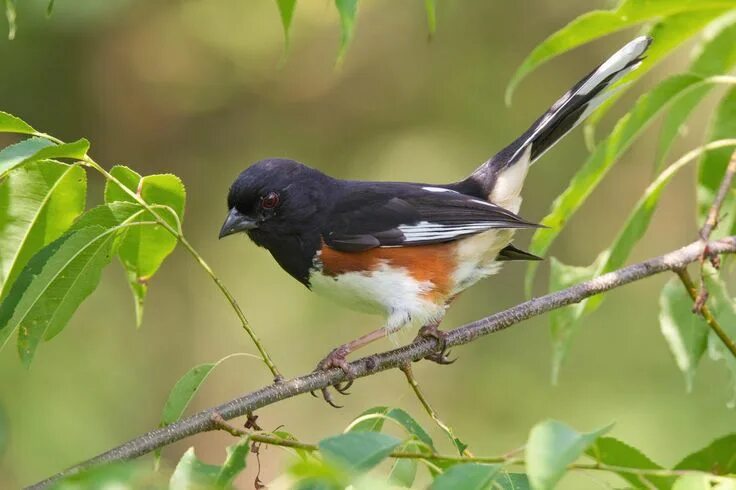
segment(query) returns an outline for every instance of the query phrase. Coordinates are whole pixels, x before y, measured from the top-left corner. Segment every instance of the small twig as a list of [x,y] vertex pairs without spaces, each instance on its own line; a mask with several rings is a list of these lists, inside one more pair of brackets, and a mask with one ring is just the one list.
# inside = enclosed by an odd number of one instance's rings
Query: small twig
[[710,236],[719,223],[721,208],[731,188],[734,176],[736,173],[736,151],[734,151],[731,156],[729,163],[725,171],[715,198],[712,203],[705,222],[700,230],[699,235],[704,244],[703,250],[700,260],[700,287],[696,298],[694,301],[694,307],[695,311],[700,312],[707,300],[709,294],[705,282],[705,274],[704,269],[705,261],[709,259],[713,267],[717,270],[720,266],[720,258],[716,255],[710,253],[709,246]]
[[[212,408],[206,409],[167,426],[152,430],[38,483],[29,488],[43,488],[63,477],[103,463],[132,459],[195,434],[218,429],[210,416],[217,411],[225,419],[232,419],[295,396],[330,386],[345,379],[343,369],[336,368],[326,371],[314,372],[279,383],[271,384]],[[500,331],[525,320],[581,301],[595,295],[629,284],[665,271],[675,271],[697,261],[703,252],[703,243],[699,241],[671,252],[597,277],[566,289],[532,299],[505,310],[447,332],[447,347],[470,343],[480,337]],[[394,368],[406,363],[424,358],[437,350],[437,343],[435,339],[423,338],[401,348],[362,358],[350,363],[350,367],[356,379]],[[736,253],[736,235],[710,242],[709,249],[712,254]]]
[[[412,368],[410,363],[405,363],[399,367],[404,374],[408,382],[424,409],[436,424],[448,437],[453,444],[453,445],[457,446],[458,439],[451,428],[441,420],[423,393],[413,373]],[[465,448],[459,453],[463,456],[473,457],[472,453]]]
[[[686,268],[674,270],[675,271],[695,304],[692,311],[697,314],[701,314],[703,318],[709,326],[736,359],[736,343],[726,333],[705,303],[697,304],[703,296],[702,291],[698,291]],[[707,300],[707,295],[704,296]]]

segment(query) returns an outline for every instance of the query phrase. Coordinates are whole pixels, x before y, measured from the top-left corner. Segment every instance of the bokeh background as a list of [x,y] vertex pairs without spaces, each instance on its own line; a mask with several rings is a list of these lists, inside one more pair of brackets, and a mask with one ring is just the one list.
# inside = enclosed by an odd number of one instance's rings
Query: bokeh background
[[[566,89],[636,32],[631,31],[585,46],[546,65],[522,84],[511,107],[503,105],[503,91],[513,71],[536,43],[586,9],[611,6],[605,2],[559,2],[551,0],[438,2],[438,33],[429,42],[422,2],[373,1],[360,3],[355,39],[342,66],[335,68],[340,26],[331,1],[300,1],[294,20],[290,52],[285,57],[279,16],[273,0],[183,0],[164,2],[125,0],[58,2],[51,19],[44,16],[45,0],[19,2],[19,28],[16,41],[0,40],[0,107],[63,139],[90,138],[94,157],[108,167],[122,162],[143,173],[175,172],[187,184],[186,234],[232,290],[280,368],[289,376],[306,372],[334,346],[379,326],[380,318],[353,313],[313,295],[279,269],[267,253],[240,237],[217,241],[229,182],[249,163],[268,156],[292,157],[339,177],[444,182],[460,178],[518,134]],[[736,426],[736,413],[726,406],[732,395],[726,370],[707,361],[701,368],[692,393],[685,393],[683,380],[659,332],[657,298],[665,277],[656,277],[610,293],[602,308],[583,322],[556,387],[551,384],[548,320],[543,316],[456,350],[461,360],[447,368],[424,362],[415,366],[416,375],[440,414],[476,454],[494,455],[521,446],[533,424],[551,416],[586,431],[616,421],[612,434],[638,446],[661,464],[669,465]],[[63,334],[41,348],[32,368],[23,369],[12,346],[0,353],[0,488],[13,488],[33,482],[156,426],[169,389],[191,366],[233,353],[255,351],[213,283],[183,250],[177,249],[152,281],[142,328],[135,330],[133,304],[122,268],[116,263],[105,272],[101,287],[85,302]],[[550,253],[568,264],[587,265],[612,239],[651,177],[656,131],[651,130],[610,174],[569,225]],[[261,425],[270,430],[281,425],[308,442],[339,432],[362,410],[378,404],[404,407],[428,427],[432,426],[398,371],[358,381],[340,411],[306,395],[259,411]],[[695,238],[692,172],[686,171],[670,186],[645,240],[636,249],[633,260],[668,251]],[[542,159],[529,175],[522,215],[539,220],[587,154],[578,130]],[[465,293],[451,309],[444,327],[457,326],[522,301],[524,264],[516,263]],[[197,396],[190,410],[211,406],[270,382],[269,373],[256,360],[237,356],[215,371]],[[172,465],[190,444],[206,462],[221,463],[229,436],[214,433],[194,437],[164,450],[164,462]],[[688,63],[687,46],[647,76],[606,119],[601,135],[643,89]],[[261,478],[269,482],[288,463],[287,453],[274,448],[263,451]],[[674,154],[697,144],[708,110],[699,112]],[[597,473],[563,479],[562,488],[593,488],[608,485]],[[89,206],[101,201],[102,180],[91,174]],[[254,463],[238,485],[252,489]],[[546,263],[534,291],[546,291]],[[524,246],[530,235],[520,232],[516,242]]]

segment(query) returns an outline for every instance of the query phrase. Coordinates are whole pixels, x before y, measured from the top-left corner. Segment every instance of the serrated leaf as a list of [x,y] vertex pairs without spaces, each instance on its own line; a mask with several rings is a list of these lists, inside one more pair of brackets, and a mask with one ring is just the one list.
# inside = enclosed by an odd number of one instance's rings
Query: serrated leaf
[[[698,83],[703,83],[703,77],[687,74],[674,76],[665,80],[638,99],[632,110],[620,119],[609,136],[601,142],[575,175],[568,186],[553,202],[550,213],[542,220],[542,224],[548,227],[536,230],[530,244],[530,252],[536,255],[544,255],[561,231],[565,224],[580,207],[623,153],[652,121],[659,112],[679,96]],[[525,281],[526,291],[530,292],[537,264],[530,262],[528,267]]]
[[531,490],[531,486],[527,475],[522,473],[508,473],[503,471],[493,480],[494,486],[497,490]]
[[5,6],[6,18],[8,25],[8,39],[12,40],[15,38],[17,26],[16,23],[17,16],[16,7],[16,0],[5,0]]
[[53,146],[52,142],[42,138],[33,137],[3,148],[0,152],[0,177],[2,177],[8,172],[34,156],[37,152],[46,147]]
[[[177,238],[159,224],[149,227],[132,229],[127,232],[121,244],[118,254],[128,274],[129,284],[134,295],[136,312],[136,323],[140,327],[142,320],[144,301],[147,293],[148,283],[165,259],[176,248]],[[183,218],[186,195],[184,187],[180,179],[172,174],[161,174],[142,177],[134,171],[124,166],[114,166],[109,173],[129,190],[137,194],[148,204],[156,207],[157,214],[173,228],[178,229]],[[124,189],[114,182],[108,180],[105,190],[105,202],[137,202]],[[139,217],[139,221],[151,221],[156,219],[147,211]]]
[[402,442],[389,435],[373,432],[350,432],[325,439],[319,442],[319,448],[326,461],[347,471],[358,473],[367,471],[381,462]]
[[335,5],[338,11],[340,19],[341,31],[340,46],[338,54],[338,62],[342,61],[349,45],[353,39],[358,0],[335,0]]
[[642,77],[648,72],[659,62],[692,37],[700,32],[706,25],[725,13],[727,9],[706,9],[702,10],[691,11],[673,15],[655,23],[646,33],[654,40],[641,66],[621,80],[620,90],[603,103],[588,119],[585,125],[585,135],[589,147],[596,146],[593,142],[595,129],[606,114],[631,85],[626,83]]
[[609,431],[612,425],[589,433],[579,433],[561,422],[553,420],[549,420],[538,424],[532,428],[525,452],[526,456],[527,474],[534,490],[545,490],[554,488],[565,472],[568,465],[577,459],[602,435]]
[[671,0],[666,2],[657,0],[624,0],[613,10],[596,10],[583,14],[547,38],[532,51],[513,75],[506,92],[506,102],[510,103],[513,92],[523,78],[538,67],[551,59],[576,47],[611,33],[652,20],[686,12],[721,8],[725,9],[733,7],[732,0]]
[[169,486],[170,490],[204,490],[216,487],[216,481],[220,473],[220,467],[215,465],[206,464],[202,462],[197,458],[193,447],[190,447],[181,458],[176,467],[171,477]]
[[471,490],[481,490],[488,489],[501,469],[501,465],[493,465],[473,463],[467,463],[453,465],[443,473],[434,479],[430,487],[431,490],[452,490],[456,489]]
[[276,0],[276,2],[279,12],[284,33],[285,43],[288,49],[290,35],[290,30],[296,5],[296,0]]
[[723,475],[736,474],[736,433],[734,433],[715,440],[710,444],[704,448],[686,457],[673,468],[677,470],[698,470],[708,472],[717,475]]
[[664,287],[660,295],[660,312],[659,316],[660,328],[674,356],[678,367],[684,373],[687,390],[690,391],[697,366],[706,348],[708,332],[708,326],[702,318],[692,312],[693,302],[681,281],[677,278],[672,278]]
[[229,488],[234,480],[246,467],[247,461],[247,456],[250,450],[250,442],[248,438],[242,438],[237,443],[232,445],[227,448],[227,457],[217,476],[215,483],[216,487],[223,488]]
[[[736,23],[730,25],[726,24],[720,29],[703,40],[696,50],[696,54],[690,66],[689,72],[708,77],[728,73],[736,64]],[[655,169],[659,169],[667,156],[675,139],[682,129],[684,124],[694,109],[711,90],[712,85],[704,85],[693,90],[676,101],[671,107],[663,121],[659,141]]]
[[[587,455],[596,460],[598,463],[615,467],[646,469],[661,469],[662,467],[654,462],[637,449],[617,439],[610,437],[600,437],[594,444],[585,451]],[[633,488],[647,490],[654,488],[662,490],[668,490],[673,484],[676,477],[670,477],[634,474],[627,472],[613,471],[629,483]]]
[[36,133],[36,130],[23,120],[13,115],[6,112],[0,111],[0,132],[5,132],[25,134],[31,134]]
[[[733,148],[724,148],[706,153],[698,165],[697,195],[699,224],[702,225],[705,221],[711,205],[715,197],[733,152]],[[724,138],[734,137],[736,133],[736,87],[729,90],[724,96],[716,109],[707,137],[708,142]],[[718,238],[732,233],[736,228],[736,221],[733,216],[736,211],[736,200],[731,192],[722,205],[721,213],[725,218],[714,231],[711,238]]]
[[39,250],[61,236],[84,210],[86,198],[86,174],[83,168],[45,160],[17,168],[10,172],[0,184],[0,201],[7,204],[0,209],[0,300],[4,297],[17,276],[32,256]]

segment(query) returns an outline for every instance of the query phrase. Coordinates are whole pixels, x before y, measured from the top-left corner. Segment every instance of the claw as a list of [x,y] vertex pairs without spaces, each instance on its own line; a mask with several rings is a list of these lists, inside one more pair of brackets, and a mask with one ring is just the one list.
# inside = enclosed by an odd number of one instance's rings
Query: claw
[[[326,371],[336,367],[341,369],[345,374],[345,380],[338,383],[333,386],[337,392],[343,395],[348,395],[347,390],[352,386],[354,378],[354,374],[345,358],[349,351],[344,345],[335,349],[316,366],[316,371]],[[328,388],[321,388],[321,392],[324,399],[328,404],[336,408],[343,408],[334,402],[332,395]],[[316,397],[317,396],[314,392],[310,392]]]
[[432,338],[436,340],[437,344],[437,351],[425,357],[426,359],[441,365],[448,365],[454,363],[458,358],[450,359],[449,357],[450,353],[447,349],[447,332],[439,330],[436,324],[431,324],[422,327],[419,332],[417,337],[426,338]]

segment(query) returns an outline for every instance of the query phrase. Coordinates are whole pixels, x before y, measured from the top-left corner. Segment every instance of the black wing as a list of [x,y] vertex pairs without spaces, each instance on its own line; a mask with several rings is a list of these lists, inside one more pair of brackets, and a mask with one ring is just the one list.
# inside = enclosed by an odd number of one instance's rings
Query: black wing
[[514,213],[492,203],[445,188],[418,184],[392,183],[355,183],[346,183],[345,191],[339,193],[322,233],[325,243],[335,249],[345,251],[361,251],[377,247],[408,246],[447,242],[495,228],[532,228],[540,226],[524,220]]

